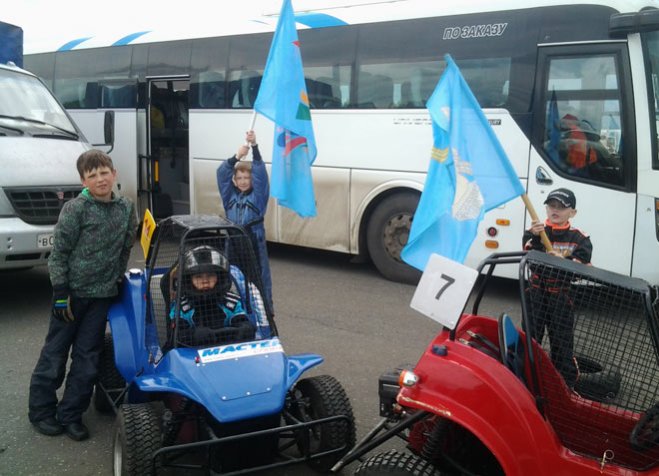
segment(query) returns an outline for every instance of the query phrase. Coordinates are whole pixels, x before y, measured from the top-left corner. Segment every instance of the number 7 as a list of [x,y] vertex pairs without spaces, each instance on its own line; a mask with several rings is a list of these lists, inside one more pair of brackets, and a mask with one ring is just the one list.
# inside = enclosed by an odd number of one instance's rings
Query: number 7
[[439,300],[440,297],[444,292],[447,288],[455,282],[455,278],[452,277],[444,274],[441,274],[441,278],[446,280],[446,282],[439,290],[435,297],[436,300]]

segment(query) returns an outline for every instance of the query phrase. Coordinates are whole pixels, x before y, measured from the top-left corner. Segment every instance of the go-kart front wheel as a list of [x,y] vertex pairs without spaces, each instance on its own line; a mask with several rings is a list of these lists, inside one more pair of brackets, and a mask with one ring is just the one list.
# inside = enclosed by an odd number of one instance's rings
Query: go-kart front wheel
[[336,462],[355,445],[355,426],[352,408],[347,395],[340,383],[333,376],[323,375],[300,380],[293,391],[294,402],[290,412],[300,421],[305,422],[333,416],[342,415],[347,416],[347,421],[342,419],[314,426],[306,430],[301,430],[297,438],[297,445],[302,453],[311,455],[343,447],[343,450],[324,457],[308,460],[310,467],[319,472],[328,472]]
[[412,454],[401,453],[395,450],[390,451],[372,456],[358,466],[354,474],[356,476],[377,476],[381,475],[400,476],[441,476],[441,474],[430,462]]
[[153,455],[161,446],[161,430],[155,409],[148,403],[141,404],[125,404],[120,407],[117,416],[114,433],[113,466],[115,476],[155,476],[157,467],[153,463]]

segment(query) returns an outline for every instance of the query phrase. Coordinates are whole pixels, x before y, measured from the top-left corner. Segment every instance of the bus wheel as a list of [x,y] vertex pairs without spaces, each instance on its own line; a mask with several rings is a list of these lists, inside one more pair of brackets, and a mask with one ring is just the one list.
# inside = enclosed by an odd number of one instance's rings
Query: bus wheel
[[395,449],[390,451],[372,456],[362,463],[356,470],[354,476],[377,476],[381,475],[402,476],[440,476],[441,474],[431,463],[415,455],[397,452]]
[[408,192],[393,195],[386,198],[376,207],[369,220],[367,230],[367,245],[370,256],[377,269],[386,278],[393,281],[416,284],[422,275],[419,271],[403,262],[400,255],[403,248],[407,242],[414,213],[418,204],[419,198],[418,194]]

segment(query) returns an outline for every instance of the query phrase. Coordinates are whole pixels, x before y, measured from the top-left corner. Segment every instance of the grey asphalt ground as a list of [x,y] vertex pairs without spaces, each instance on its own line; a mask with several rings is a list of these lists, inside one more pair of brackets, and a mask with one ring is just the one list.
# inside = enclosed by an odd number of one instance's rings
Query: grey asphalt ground
[[[415,363],[431,339],[440,329],[440,325],[409,307],[416,286],[391,282],[381,277],[370,263],[360,263],[346,255],[273,245],[270,250],[276,318],[284,350],[289,354],[311,352],[323,355],[326,362],[303,376],[330,374],[340,381],[349,395],[355,415],[358,439],[362,438],[379,420],[378,409],[377,380],[381,373],[403,363]],[[47,329],[51,292],[46,268],[0,273],[0,476],[93,475],[112,475],[112,433],[113,417],[101,415],[91,408],[83,417],[93,436],[85,442],[74,442],[65,436],[47,437],[36,433],[27,420],[27,398],[30,375],[35,364]],[[515,282],[497,279],[482,306],[483,312],[498,315],[502,310],[519,317],[519,307]],[[275,475],[304,475],[312,473],[306,466],[301,465],[269,473]],[[137,247],[130,266],[143,267]],[[356,463],[347,468],[342,474],[353,474]]]

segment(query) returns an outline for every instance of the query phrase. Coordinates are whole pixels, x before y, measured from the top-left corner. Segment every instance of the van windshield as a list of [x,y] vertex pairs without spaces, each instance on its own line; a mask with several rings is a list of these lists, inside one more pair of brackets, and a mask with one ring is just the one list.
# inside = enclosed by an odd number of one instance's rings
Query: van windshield
[[46,124],[75,135],[76,129],[60,105],[44,85],[35,77],[15,71],[0,69],[0,117],[7,119],[14,119],[25,122],[27,124],[12,124],[11,128],[29,127],[28,122]]

